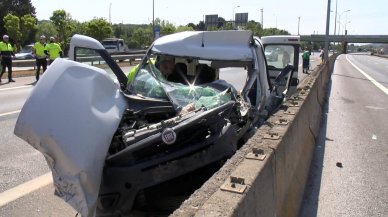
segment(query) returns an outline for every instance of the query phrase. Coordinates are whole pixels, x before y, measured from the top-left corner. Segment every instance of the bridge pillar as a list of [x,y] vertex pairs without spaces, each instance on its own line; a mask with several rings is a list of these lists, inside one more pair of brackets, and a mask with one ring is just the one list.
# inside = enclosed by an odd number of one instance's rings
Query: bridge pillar
[[347,53],[347,48],[348,42],[344,41],[343,43],[342,41],[342,53],[345,54]]

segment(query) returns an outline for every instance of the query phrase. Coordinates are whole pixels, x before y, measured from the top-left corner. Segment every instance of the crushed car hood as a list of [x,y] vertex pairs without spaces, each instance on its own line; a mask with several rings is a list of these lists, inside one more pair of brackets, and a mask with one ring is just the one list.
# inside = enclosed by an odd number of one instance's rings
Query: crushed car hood
[[43,154],[52,172],[56,195],[62,198],[76,209],[83,216],[94,216],[105,158],[112,138],[120,122],[123,113],[127,106],[125,99],[118,90],[118,86],[109,77],[106,72],[100,69],[75,62],[61,59],[57,59],[49,68],[37,84],[24,105],[16,123],[15,130],[16,135],[26,141]]

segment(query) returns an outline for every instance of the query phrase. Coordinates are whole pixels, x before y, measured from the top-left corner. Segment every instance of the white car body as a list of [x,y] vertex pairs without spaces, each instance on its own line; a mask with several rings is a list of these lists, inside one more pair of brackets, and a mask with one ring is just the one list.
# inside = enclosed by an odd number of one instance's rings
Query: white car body
[[[101,182],[101,178],[106,156],[114,134],[128,105],[122,91],[126,86],[126,77],[119,68],[106,56],[104,47],[96,40],[86,36],[76,35],[71,39],[69,55],[69,60],[59,59],[54,62],[36,85],[24,106],[18,118],[15,128],[15,134],[29,143],[44,155],[52,172],[56,194],[61,197],[83,216],[95,216]],[[251,61],[253,64],[251,73],[241,94],[249,103],[248,94],[256,81],[259,87],[255,89],[256,97],[254,107],[260,112],[264,111],[271,97],[271,91],[267,73],[266,63],[260,39],[252,37],[252,33],[248,31],[220,31],[218,32],[184,32],[162,37],[155,42],[151,49],[155,53],[213,60],[226,60],[233,64],[238,61]],[[99,51],[104,59],[116,74],[117,79],[115,83],[103,69],[76,62],[78,48],[86,48]]]

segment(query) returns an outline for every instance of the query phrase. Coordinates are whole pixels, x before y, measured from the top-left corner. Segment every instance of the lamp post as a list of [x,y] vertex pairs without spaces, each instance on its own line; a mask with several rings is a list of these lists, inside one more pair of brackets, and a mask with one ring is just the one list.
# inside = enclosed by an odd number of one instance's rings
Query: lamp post
[[110,3],[109,6],[109,23],[112,24],[111,21],[111,9],[112,3]]
[[262,29],[264,29],[263,22],[263,8],[260,9],[261,13],[261,25]]
[[338,15],[337,12],[338,0],[336,0],[336,4],[335,15],[334,30],[334,35],[336,35],[336,30],[337,16]]
[[[348,10],[341,12],[338,19],[338,23],[341,24],[341,20],[340,22],[341,19],[341,16],[345,13],[349,12],[352,10]],[[340,24],[338,30],[338,35],[340,35]]]
[[241,6],[237,6],[233,8],[232,22],[233,20],[235,24],[235,9],[240,7]]
[[299,31],[300,29],[300,15],[298,18],[298,35],[300,35]]
[[153,40],[155,40],[155,26],[154,11],[154,0],[153,1],[153,10],[152,8],[153,12],[153,16],[152,14],[153,18],[152,25],[153,29],[152,27],[153,35]]
[[330,18],[330,10],[331,0],[328,0],[327,12],[326,29],[325,45],[324,56],[324,60],[327,61],[328,59],[329,43],[329,34]]

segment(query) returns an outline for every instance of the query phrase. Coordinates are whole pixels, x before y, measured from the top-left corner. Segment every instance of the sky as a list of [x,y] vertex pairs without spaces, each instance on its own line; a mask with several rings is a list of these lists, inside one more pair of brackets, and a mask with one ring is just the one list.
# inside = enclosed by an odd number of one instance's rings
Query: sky
[[[263,20],[264,28],[275,27],[286,30],[292,34],[298,34],[298,17],[300,17],[300,23],[299,34],[324,34],[326,30],[326,17],[328,0],[296,0],[292,1],[288,0],[192,0],[188,1],[180,0],[154,0],[155,18],[166,20],[177,25],[185,25],[191,22],[196,24],[203,19],[204,15],[217,14],[227,20],[231,20],[234,13],[248,13],[248,20],[261,21],[261,14],[260,9],[263,8]],[[54,10],[62,9],[71,14],[72,18],[81,22],[102,17],[109,21],[109,7],[111,12],[111,23],[118,23],[145,24],[152,22],[152,0],[142,0],[138,1],[128,0],[95,0],[91,1],[81,0],[30,0],[36,9],[36,15],[39,20],[48,19]],[[342,32],[345,28],[345,22],[348,34],[357,35],[388,35],[388,0],[331,0],[331,16],[330,34],[334,33],[336,2],[338,3],[337,12],[337,19],[341,24],[337,22],[336,29]]]

